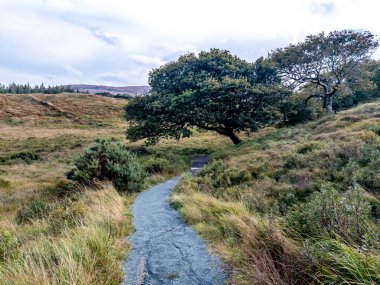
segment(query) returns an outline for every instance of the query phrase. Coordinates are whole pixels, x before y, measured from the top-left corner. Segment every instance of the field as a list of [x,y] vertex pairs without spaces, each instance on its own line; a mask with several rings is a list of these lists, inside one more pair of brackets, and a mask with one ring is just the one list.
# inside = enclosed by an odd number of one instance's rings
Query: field
[[191,155],[207,152],[214,146],[227,142],[215,135],[205,135],[199,132],[192,138],[179,142],[166,139],[154,147],[145,148],[141,142],[127,143],[124,138],[127,124],[123,117],[123,108],[128,101],[93,95],[67,93],[54,95],[42,94],[24,95],[0,94],[0,278],[6,284],[118,284],[122,277],[121,262],[128,249],[125,238],[133,230],[129,213],[129,207],[134,195],[119,195],[110,183],[101,183],[94,189],[83,188],[79,193],[67,195],[66,190],[68,182],[64,175],[72,166],[74,158],[96,139],[113,137],[124,141],[128,147],[137,152],[142,163],[149,169],[153,169],[148,178],[146,187],[186,170]]

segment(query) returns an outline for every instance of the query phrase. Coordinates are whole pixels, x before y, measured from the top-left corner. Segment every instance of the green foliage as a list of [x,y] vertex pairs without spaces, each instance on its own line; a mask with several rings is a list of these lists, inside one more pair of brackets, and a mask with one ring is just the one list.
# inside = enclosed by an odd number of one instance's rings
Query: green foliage
[[50,205],[43,201],[39,200],[33,200],[27,205],[21,208],[17,213],[16,218],[16,222],[20,224],[33,222],[34,220],[41,219],[49,215],[51,210],[51,209]]
[[23,162],[29,164],[33,163],[32,162],[40,159],[40,157],[37,153],[28,151],[21,151],[16,153],[0,156],[0,164],[5,164],[15,162]]
[[185,165],[184,161],[177,156],[169,152],[157,152],[154,154],[149,156],[148,159],[143,162],[143,166],[148,173],[153,174],[175,174],[186,169],[186,165]]
[[359,64],[347,78],[346,84],[346,88],[342,88],[339,92],[338,96],[335,97],[333,101],[333,108],[336,110],[342,110],[351,108],[358,104],[372,101],[380,97],[380,61],[376,60],[369,60],[360,64]]
[[178,139],[190,136],[192,127],[215,131],[222,135],[228,136],[236,145],[240,140],[235,133],[241,131],[251,132],[263,127],[277,123],[281,120],[282,116],[276,105],[288,94],[279,87],[279,83],[274,66],[262,59],[257,60],[253,65],[227,52],[212,48],[209,52],[202,52],[198,55],[192,54],[183,55],[177,60],[152,71],[149,78],[149,83],[152,89],[149,95],[132,99],[126,107],[126,119],[131,121],[132,125],[127,132],[127,138],[135,141],[139,139],[147,138],[149,143],[155,143],[161,138],[170,137]]
[[317,88],[316,92],[307,97],[305,102],[312,98],[317,98],[322,99],[327,113],[330,114],[333,112],[333,98],[341,90],[344,83],[353,72],[355,67],[361,63],[365,62],[378,46],[378,42],[375,36],[371,32],[367,31],[341,30],[343,31],[333,31],[326,35],[323,32],[317,35],[308,35],[304,42],[296,44],[291,44],[287,47],[283,48],[278,48],[271,53],[270,58],[277,64],[279,71],[284,83],[293,88],[312,84]]
[[198,176],[206,178],[209,182],[211,187],[215,189],[221,188],[225,188],[241,184],[250,180],[252,175],[247,171],[229,167],[221,160],[214,160],[207,166],[201,170],[198,174]]
[[146,175],[145,172],[134,154],[127,150],[123,144],[117,141],[110,139],[102,139],[97,141],[91,146],[83,151],[85,152],[76,159],[74,168],[67,174],[67,177],[72,180],[84,184],[92,184],[97,181],[102,181],[107,180],[111,181],[119,192],[130,192],[139,191],[142,189],[144,181]]
[[359,284],[363,285],[368,284],[380,284],[380,259],[371,253],[366,252],[357,248],[351,247],[337,240],[327,240],[322,242],[317,243],[317,251],[320,256],[321,262],[321,271],[317,277],[318,281],[322,284]]
[[344,193],[340,193],[331,186],[326,186],[319,192],[313,194],[309,202],[305,204],[296,206],[288,215],[286,219],[289,227],[295,230],[304,237],[321,236],[326,234],[332,238],[339,236],[348,242],[358,244],[363,244],[365,236],[373,236],[377,238],[371,227],[371,208],[369,202],[365,199],[363,190],[357,186],[351,188]]
[[283,120],[281,123],[282,126],[289,126],[298,124],[303,123],[314,120],[322,116],[322,109],[321,105],[316,101],[311,101],[305,104],[305,99],[307,98],[307,94],[305,97],[304,93],[294,92],[288,99],[282,102],[280,109],[284,116]]
[[0,229],[0,268],[2,263],[18,255],[19,247],[20,243],[18,239],[14,234],[9,231],[4,231]]

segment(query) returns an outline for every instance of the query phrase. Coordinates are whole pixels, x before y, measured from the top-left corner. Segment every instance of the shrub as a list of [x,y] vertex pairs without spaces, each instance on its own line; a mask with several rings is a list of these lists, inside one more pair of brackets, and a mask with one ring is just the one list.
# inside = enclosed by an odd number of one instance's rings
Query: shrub
[[298,153],[293,153],[287,158],[284,165],[284,169],[300,169],[305,168],[309,165],[310,161],[308,160],[307,159],[305,155]]
[[140,191],[142,188],[146,174],[139,162],[134,154],[127,150],[123,144],[117,141],[110,139],[97,140],[92,146],[84,150],[84,153],[76,159],[74,168],[67,173],[67,177],[72,180],[87,185],[95,183],[97,181],[102,181],[107,180],[111,181],[119,192],[129,192]]
[[242,184],[240,183],[248,182],[252,177],[250,173],[246,170],[242,170],[235,168],[231,168],[226,165],[222,160],[215,160],[208,165],[199,172],[199,176],[207,178],[211,181],[212,187],[217,188],[224,188],[232,186]]
[[37,219],[41,219],[49,215],[51,209],[50,205],[40,200],[33,200],[27,205],[21,208],[17,213],[16,218],[16,222],[20,224],[31,222]]
[[23,162],[27,164],[31,164],[32,162],[40,159],[40,157],[37,153],[25,151],[21,151],[23,152],[20,152],[4,156],[0,156],[0,164],[5,164],[13,162]]
[[316,149],[321,149],[322,147],[323,146],[319,143],[314,141],[310,142],[308,142],[303,144],[297,148],[297,152],[301,154],[304,154],[312,151]]
[[363,190],[357,186],[351,188],[344,193],[340,193],[331,186],[327,186],[320,192],[314,193],[308,203],[298,205],[288,214],[287,219],[288,226],[294,229],[303,236],[307,237],[312,236],[320,236],[326,234],[332,237],[339,236],[348,242],[353,242],[357,244],[362,244],[364,235],[372,235],[370,215],[371,208],[369,203],[365,198]]
[[157,152],[148,158],[143,164],[144,167],[147,172],[153,174],[173,174],[181,172],[187,168],[187,167],[183,160],[177,156],[169,152]]
[[291,189],[287,191],[286,190],[279,194],[278,200],[279,208],[281,212],[282,213],[286,213],[290,207],[298,201],[297,197],[295,192],[291,191]]
[[143,163],[145,170],[149,173],[161,173],[168,169],[170,167],[170,163],[167,159],[158,157],[151,157],[146,161]]

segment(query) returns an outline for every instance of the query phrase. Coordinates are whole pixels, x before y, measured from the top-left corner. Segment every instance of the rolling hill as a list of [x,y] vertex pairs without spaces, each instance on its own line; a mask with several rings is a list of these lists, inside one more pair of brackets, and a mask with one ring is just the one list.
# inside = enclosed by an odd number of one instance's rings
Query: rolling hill
[[127,94],[131,96],[136,96],[143,95],[149,92],[151,87],[147,86],[130,86],[116,87],[110,86],[96,85],[76,84],[72,84],[74,85],[70,85],[72,89],[77,90],[80,92],[85,93],[93,94],[100,93],[109,93],[112,95],[118,95],[118,94],[122,95]]

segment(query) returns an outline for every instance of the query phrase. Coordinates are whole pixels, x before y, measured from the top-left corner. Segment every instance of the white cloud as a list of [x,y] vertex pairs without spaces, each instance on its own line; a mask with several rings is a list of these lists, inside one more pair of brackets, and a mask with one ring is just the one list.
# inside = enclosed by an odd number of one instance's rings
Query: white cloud
[[379,4],[372,0],[233,0],[138,0],[1,0],[0,7],[0,80],[5,83],[12,81],[38,83],[42,81],[48,84],[93,83],[120,85],[137,84],[146,84],[148,71],[187,52],[197,52],[213,47],[224,48],[248,60],[253,60],[276,47],[303,40],[306,35],[338,29],[348,28],[369,30],[380,35],[380,23],[377,18]]
[[43,2],[47,4],[49,6],[53,8],[56,8],[62,10],[67,10],[74,7],[72,6],[74,6],[72,1],[68,0],[44,0]]
[[157,57],[151,57],[144,55],[132,54],[131,56],[130,54],[130,59],[134,61],[139,64],[147,65],[158,66],[163,65],[165,62],[161,59]]
[[65,70],[71,75],[78,77],[83,77],[84,73],[83,72],[79,70],[74,67],[67,64],[65,64],[64,67]]

